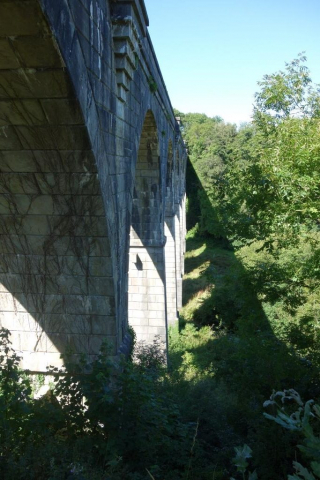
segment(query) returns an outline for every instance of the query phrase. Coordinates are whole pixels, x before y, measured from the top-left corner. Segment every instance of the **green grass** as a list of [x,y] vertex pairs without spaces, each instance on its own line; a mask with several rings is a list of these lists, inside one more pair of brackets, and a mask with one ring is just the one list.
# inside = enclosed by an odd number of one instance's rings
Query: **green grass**
[[[232,470],[230,462],[236,446],[246,443],[250,445],[258,467],[259,480],[282,480],[290,470],[295,453],[294,443],[291,436],[263,418],[263,403],[271,394],[274,389],[295,388],[310,398],[310,387],[313,383],[316,372],[301,361],[301,356],[283,334],[280,317],[283,325],[292,320],[282,301],[273,302],[257,288],[257,279],[253,277],[254,269],[247,266],[261,262],[261,255],[249,251],[247,247],[242,251],[235,253],[227,243],[209,239],[193,238],[187,240],[186,269],[184,280],[183,307],[180,312],[180,329],[170,331],[170,349],[169,356],[171,368],[170,380],[172,388],[178,397],[186,421],[198,422],[197,440],[207,455],[207,465],[203,465],[195,478],[211,478],[215,467],[215,480],[227,478]],[[278,438],[275,445],[274,436]]]

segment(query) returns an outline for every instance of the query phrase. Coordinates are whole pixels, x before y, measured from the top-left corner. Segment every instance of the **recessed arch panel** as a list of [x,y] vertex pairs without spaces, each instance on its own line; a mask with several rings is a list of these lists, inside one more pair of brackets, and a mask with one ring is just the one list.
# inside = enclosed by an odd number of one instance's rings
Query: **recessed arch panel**
[[158,139],[157,128],[153,113],[149,110],[146,115],[141,135],[135,172],[135,178],[133,194],[133,205],[131,231],[131,239],[138,244],[140,242],[145,245],[159,244],[163,235],[163,228],[162,224],[163,220],[161,187],[161,170]]
[[164,219],[162,195],[161,160],[160,161],[157,128],[153,113],[149,110],[146,115],[141,134],[135,173],[130,243],[128,282],[129,286],[128,316],[130,325],[135,329],[138,341],[152,342],[158,334],[164,344],[167,343],[165,280],[164,253]]
[[165,200],[166,204],[165,213],[166,211],[166,216],[173,212],[174,206],[174,168],[173,147],[172,142],[173,141],[169,140],[167,151],[167,155],[166,176],[166,196]]

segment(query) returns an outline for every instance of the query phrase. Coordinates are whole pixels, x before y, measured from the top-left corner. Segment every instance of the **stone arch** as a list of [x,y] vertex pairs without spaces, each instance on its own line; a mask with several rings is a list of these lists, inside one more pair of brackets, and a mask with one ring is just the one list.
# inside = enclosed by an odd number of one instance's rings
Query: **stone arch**
[[175,175],[174,182],[175,200],[175,204],[179,203],[180,195],[180,187],[181,167],[181,161],[179,151],[179,149],[176,149],[175,156]]
[[163,219],[162,204],[161,181],[161,170],[158,139],[156,122],[153,114],[150,109],[146,115],[141,134],[135,173],[135,179],[133,193],[133,205],[131,229],[131,241],[139,244],[148,245],[157,244],[162,241],[163,233],[163,228],[162,223]]
[[128,315],[129,323],[135,330],[138,340],[152,342],[157,334],[166,343],[167,328],[165,288],[164,253],[164,217],[162,195],[161,161],[159,154],[159,146],[156,122],[152,111],[148,110],[146,114],[142,129],[135,172],[135,178],[133,190],[133,200],[130,240],[128,283]]
[[174,185],[173,183],[174,179],[174,169],[173,148],[172,141],[170,138],[168,145],[167,154],[166,177],[166,215],[170,213],[173,209],[173,197],[174,191],[173,193]]
[[168,146],[167,163],[166,182],[167,195],[172,189],[173,169],[173,150],[172,141],[170,138]]
[[[1,4],[0,39],[4,61],[0,63],[0,324],[12,331],[13,346],[23,354],[23,367],[35,371],[45,371],[47,366],[61,364],[60,355],[69,347],[76,353],[97,354],[102,341],[106,336],[116,352],[116,323],[114,307],[114,288],[108,235],[105,214],[95,160],[81,110],[56,43],[38,2],[32,2],[32,8],[24,2],[5,2]],[[7,21],[11,7],[15,13],[18,22]]]

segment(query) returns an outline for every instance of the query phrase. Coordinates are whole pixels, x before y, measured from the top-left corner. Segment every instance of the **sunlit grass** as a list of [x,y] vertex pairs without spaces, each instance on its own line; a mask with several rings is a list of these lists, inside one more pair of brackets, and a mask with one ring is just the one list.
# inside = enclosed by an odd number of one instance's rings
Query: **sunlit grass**
[[[246,444],[256,446],[255,454],[259,464],[268,471],[270,462],[277,465],[278,456],[269,446],[273,444],[273,432],[269,434],[270,426],[266,429],[263,423],[263,403],[270,395],[273,389],[294,388],[303,392],[307,383],[305,367],[300,356],[296,355],[291,347],[296,336],[300,342],[300,330],[303,323],[305,339],[310,338],[313,342],[318,333],[314,323],[310,323],[309,318],[314,318],[319,310],[318,304],[309,298],[308,311],[304,305],[298,312],[303,321],[297,322],[296,328],[289,331],[292,338],[288,338],[288,312],[284,308],[283,301],[274,302],[263,300],[257,288],[257,267],[262,270],[273,261],[269,254],[247,246],[235,253],[227,244],[224,249],[219,241],[198,238],[188,241],[188,251],[186,257],[186,274],[183,279],[184,303],[180,313],[180,328],[170,331],[169,346],[170,369],[168,375],[168,383],[179,400],[186,421],[199,422],[199,438],[210,445],[210,455],[219,472],[214,478],[221,480],[227,478],[225,469],[233,455],[235,445]],[[260,477],[279,479],[274,473],[279,467],[275,466],[271,477]],[[288,456],[293,454],[285,445],[285,452],[289,451]],[[212,467],[209,476],[204,478],[212,478]],[[268,451],[267,460],[263,454]]]
[[201,277],[210,265],[210,261],[208,260],[206,261],[205,261],[198,267],[195,266],[193,269],[184,275],[184,280],[191,279],[196,279]]
[[198,310],[205,301],[209,299],[212,294],[213,289],[221,282],[221,278],[232,264],[234,262],[233,253],[212,244],[212,242],[190,239],[187,244],[189,249],[186,254],[186,273],[183,279],[183,306],[180,312],[181,320],[188,322],[193,322],[194,312]]
[[[203,253],[205,252],[206,248],[206,243],[204,242],[201,246],[192,250],[187,251],[185,255],[185,258],[194,258],[199,256]],[[190,241],[189,243],[191,243]]]
[[[210,298],[212,290],[214,287],[212,284],[203,288],[203,284],[207,283],[205,282],[197,282],[192,286],[192,290],[196,289],[189,301],[184,305],[180,311],[180,315],[182,319],[188,322],[192,321],[193,319],[194,312],[202,305],[204,301]],[[185,296],[188,290],[187,288],[185,293],[184,291]]]
[[[212,292],[220,281],[223,274],[229,267],[232,262],[232,253],[203,241],[193,239],[188,241],[188,250],[186,254],[186,273],[183,279],[183,306],[180,310],[180,334],[173,330],[170,334],[170,339],[169,343],[174,365],[179,375],[187,381],[198,381],[208,376],[212,377],[214,369],[212,363],[211,347],[207,348],[217,337],[221,337],[222,333],[218,333],[209,326],[200,327],[194,324],[193,319],[195,312],[211,297]],[[198,355],[195,360],[193,351],[204,351]]]

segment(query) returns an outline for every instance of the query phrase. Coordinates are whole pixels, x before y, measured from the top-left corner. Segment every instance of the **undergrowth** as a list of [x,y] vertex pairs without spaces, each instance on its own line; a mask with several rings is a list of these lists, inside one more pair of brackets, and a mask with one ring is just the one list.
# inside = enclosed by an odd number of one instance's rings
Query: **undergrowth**
[[109,361],[107,345],[93,364],[88,365],[85,358],[76,365],[66,359],[66,370],[51,369],[50,374],[53,379],[50,392],[40,399],[34,398],[32,382],[28,374],[19,370],[19,356],[11,349],[9,332],[1,329],[0,376],[0,477],[5,479],[49,480],[147,480],[221,480],[233,478],[269,480],[304,479],[297,469],[300,464],[312,475],[304,450],[296,446],[304,443],[305,429],[287,429],[280,422],[263,416],[263,404],[274,389],[279,392],[294,388],[304,399],[319,397],[317,335],[312,330],[304,343],[305,333],[299,333],[300,326],[316,325],[312,316],[317,314],[316,288],[310,297],[304,297],[298,288],[296,303],[288,306],[282,285],[267,285],[270,268],[274,271],[281,266],[281,259],[277,264],[255,245],[243,247],[236,252],[227,242],[195,237],[188,240],[184,296],[179,328],[170,332],[169,370],[165,365],[165,357],[157,342],[150,346],[139,346],[134,361],[126,360],[117,371]]
[[[259,253],[259,245],[246,246],[236,252],[228,242],[193,236],[187,240],[186,269],[184,284],[184,306],[181,311],[180,322],[180,332],[172,331],[169,344],[172,369],[171,378],[179,398],[184,420],[189,421],[195,418],[199,420],[198,440],[208,462],[203,471],[214,471],[215,480],[236,476],[231,460],[234,456],[234,448],[238,445],[249,444],[253,452],[252,470],[256,470],[259,479],[268,480],[284,479],[293,472],[292,460],[297,454],[298,434],[281,430],[278,424],[270,424],[263,416],[263,403],[274,389],[279,390],[294,388],[307,398],[319,395],[317,362],[312,362],[317,354],[317,344],[310,341],[306,348],[299,339],[294,344],[292,332],[298,334],[296,326],[299,321],[299,311],[315,310],[314,297],[298,303],[296,311],[290,310],[282,286],[266,285],[268,269],[276,267],[263,251]],[[287,259],[282,257],[277,265],[288,265]],[[208,472],[203,478],[211,478]],[[291,252],[284,252],[287,258]]]
[[54,368],[49,371],[54,380],[53,390],[39,400],[32,397],[29,376],[19,370],[19,357],[11,348],[9,331],[2,329],[0,333],[0,408],[1,412],[0,433],[0,477],[9,480],[58,480],[69,479],[112,480],[127,479],[141,480],[150,478],[150,474],[158,478],[176,479],[185,478],[190,468],[190,454],[195,425],[182,421],[178,405],[172,392],[165,388],[166,372],[163,363],[163,356],[157,344],[138,350],[136,363],[125,361],[117,372],[109,361],[107,346],[103,347],[97,359],[89,366],[84,358],[79,364],[73,364],[66,359],[67,368],[60,370]]

